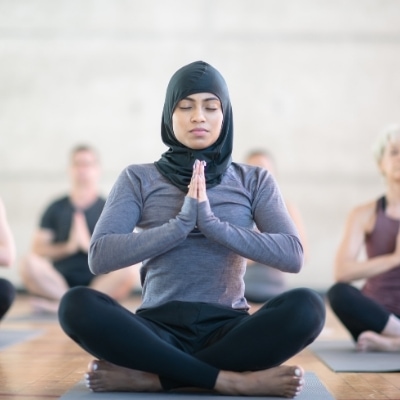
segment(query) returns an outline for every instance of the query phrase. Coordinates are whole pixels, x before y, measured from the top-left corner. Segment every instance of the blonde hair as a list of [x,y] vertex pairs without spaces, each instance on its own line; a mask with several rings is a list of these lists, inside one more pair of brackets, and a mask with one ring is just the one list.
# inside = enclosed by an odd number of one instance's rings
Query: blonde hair
[[386,147],[387,147],[388,143],[395,139],[400,139],[400,124],[391,124],[384,129],[378,136],[372,148],[375,159],[379,164],[381,160]]

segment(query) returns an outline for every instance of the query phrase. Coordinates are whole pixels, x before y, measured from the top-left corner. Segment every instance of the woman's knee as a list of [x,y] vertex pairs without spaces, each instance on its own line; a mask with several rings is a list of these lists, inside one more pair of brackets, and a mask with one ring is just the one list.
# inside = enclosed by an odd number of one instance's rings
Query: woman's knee
[[322,329],[325,322],[325,305],[323,297],[315,291],[307,288],[296,288],[286,292],[267,303],[267,307],[273,304],[278,304],[284,305],[285,309],[288,310],[288,315],[290,315],[293,323],[298,319],[299,325],[307,329],[310,327],[315,330]]
[[15,298],[16,292],[15,288],[12,283],[5,279],[1,278],[0,279],[0,319],[6,313],[12,304]]
[[16,291],[14,286],[11,282],[6,279],[2,278],[0,278],[0,295],[2,296],[2,300],[4,300],[9,306],[12,303],[15,297]]
[[302,318],[307,319],[313,317],[317,318],[317,322],[324,324],[325,320],[326,309],[323,297],[315,291],[307,288],[299,288],[293,290],[294,294],[294,306],[300,308],[302,311]]
[[92,307],[92,299],[95,293],[95,291],[87,287],[81,286],[77,286],[67,291],[61,299],[58,312],[58,315],[61,326],[66,330],[72,324],[79,324],[86,318]]
[[286,294],[293,305],[299,304],[297,305],[301,304],[305,306],[310,306],[314,308],[318,311],[323,312],[325,311],[325,307],[323,297],[315,291],[311,289],[305,288],[298,288],[287,291]]
[[77,286],[75,287],[70,289],[65,293],[61,299],[60,306],[60,308],[65,307],[75,306],[80,305],[78,306],[84,305],[86,300],[90,297],[93,290],[87,287],[83,286]]
[[351,293],[355,289],[350,285],[343,282],[338,282],[329,289],[327,293],[327,297],[330,305],[331,305],[332,309],[336,310],[342,307],[347,307],[351,298]]
[[265,308],[272,307],[277,307],[279,313],[283,322],[288,325],[293,336],[308,344],[316,338],[322,330],[325,323],[325,303],[323,297],[315,291],[307,288],[297,288],[288,291],[278,296],[266,304]]

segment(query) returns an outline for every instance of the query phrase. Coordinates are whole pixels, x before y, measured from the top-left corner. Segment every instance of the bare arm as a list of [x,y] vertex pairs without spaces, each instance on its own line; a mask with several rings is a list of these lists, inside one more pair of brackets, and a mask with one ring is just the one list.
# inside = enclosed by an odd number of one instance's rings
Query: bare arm
[[57,243],[53,243],[53,232],[48,229],[38,229],[34,234],[32,246],[32,251],[40,256],[48,258],[52,260],[58,260],[66,257],[76,252],[78,247],[70,237],[68,241],[64,242]]
[[83,212],[76,211],[73,215],[68,241],[53,243],[54,235],[52,230],[42,228],[36,231],[34,235],[33,244],[32,248],[34,252],[42,256],[50,259],[54,261],[62,259],[79,251],[88,252],[90,240],[91,236],[86,221],[85,216]]
[[400,234],[397,238],[397,245],[394,253],[383,255],[360,261],[359,255],[365,243],[365,236],[371,229],[375,221],[375,212],[376,202],[374,201],[365,205],[355,208],[350,214],[346,222],[344,234],[336,255],[334,271],[336,281],[347,282],[368,278],[387,271],[400,264]]
[[0,266],[11,266],[15,260],[16,251],[15,248],[15,244],[13,236],[7,220],[7,217],[4,205],[0,198]]

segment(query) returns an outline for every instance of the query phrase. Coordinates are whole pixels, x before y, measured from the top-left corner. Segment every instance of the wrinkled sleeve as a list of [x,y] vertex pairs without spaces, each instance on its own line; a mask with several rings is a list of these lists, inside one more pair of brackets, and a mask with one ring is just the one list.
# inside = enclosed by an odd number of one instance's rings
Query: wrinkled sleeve
[[105,206],[92,236],[89,253],[89,266],[92,273],[96,275],[106,273],[141,262],[149,258],[160,255],[178,245],[184,240],[195,225],[197,213],[197,201],[186,196],[181,209],[176,217],[161,225],[150,229],[135,231],[134,230],[140,220],[143,204],[140,190],[141,184],[132,174],[124,170],[114,185],[106,202]]
[[215,216],[208,201],[199,203],[197,224],[202,233],[208,238],[228,248],[241,256],[286,272],[296,273],[301,269],[303,261],[303,249],[296,229],[288,213],[280,192],[274,180],[271,175],[264,175],[258,184],[253,196],[252,211],[257,230],[237,226],[233,223],[222,221]]

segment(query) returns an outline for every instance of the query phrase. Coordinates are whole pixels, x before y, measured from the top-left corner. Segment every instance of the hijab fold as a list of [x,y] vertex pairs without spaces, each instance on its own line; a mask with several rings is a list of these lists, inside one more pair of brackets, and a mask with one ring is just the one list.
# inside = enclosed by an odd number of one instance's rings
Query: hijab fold
[[[233,131],[232,110],[227,85],[221,74],[212,66],[202,61],[196,61],[181,68],[173,75],[168,85],[162,116],[161,131],[162,140],[169,148],[155,164],[159,171],[173,184],[186,193],[192,176],[194,161],[197,159],[207,161],[205,174],[207,189],[216,186],[221,182],[222,176],[231,163],[231,159],[233,143]],[[190,149],[178,141],[174,134],[172,124],[172,115],[179,101],[195,93],[211,93],[217,96],[221,103],[223,115],[223,122],[220,135],[216,142],[207,148],[199,150]]]

